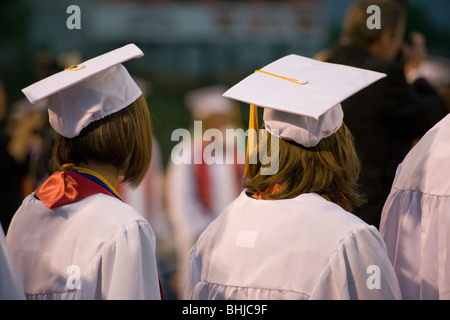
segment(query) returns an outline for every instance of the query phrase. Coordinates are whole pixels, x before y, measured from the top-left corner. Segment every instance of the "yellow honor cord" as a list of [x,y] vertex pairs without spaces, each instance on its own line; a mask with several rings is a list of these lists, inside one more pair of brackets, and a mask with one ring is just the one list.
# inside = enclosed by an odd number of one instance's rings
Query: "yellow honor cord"
[[102,176],[93,170],[86,168],[78,167],[74,165],[76,164],[70,163],[68,164],[63,164],[61,168],[63,171],[67,171],[73,169],[77,171],[79,173],[83,173],[91,175],[95,177],[101,181],[112,190],[115,195],[116,195],[123,201],[122,197],[120,195],[114,187]]

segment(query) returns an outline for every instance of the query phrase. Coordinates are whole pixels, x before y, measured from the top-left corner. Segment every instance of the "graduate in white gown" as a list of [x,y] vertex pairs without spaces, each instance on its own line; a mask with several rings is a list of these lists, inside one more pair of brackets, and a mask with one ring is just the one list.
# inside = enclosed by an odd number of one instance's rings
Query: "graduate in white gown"
[[376,228],[368,225],[349,211],[362,201],[356,187],[359,170],[359,160],[355,152],[352,135],[343,123],[343,113],[340,102],[355,92],[382,78],[384,74],[344,66],[325,63],[295,55],[290,55],[276,61],[257,71],[227,91],[224,96],[251,104],[249,137],[252,130],[257,128],[257,106],[264,107],[264,128],[258,144],[249,138],[246,188],[206,229],[192,248],[184,295],[187,299],[401,299],[398,282],[386,252],[384,241]]
[[404,299],[450,299],[450,115],[447,115],[423,136],[398,167],[391,191],[385,203],[381,216],[380,231],[385,241],[389,255],[397,275]]
[[122,63],[133,58],[142,57],[142,51],[132,43],[59,72],[22,90],[32,104],[44,98],[49,97],[49,121],[57,133],[54,149],[54,161],[60,168],[25,199],[13,218],[7,236],[7,241],[22,281],[27,299],[160,299],[161,295],[155,256],[155,237],[152,228],[139,212],[123,202],[116,189],[119,176],[125,176],[123,181],[137,187],[144,176],[151,160],[151,127],[149,110],[140,90]]
[[[166,198],[168,211],[173,230],[177,261],[177,290],[180,297],[182,294],[185,274],[191,248],[201,233],[218,215],[229,203],[237,197],[242,190],[244,162],[234,161],[235,157],[244,159],[244,150],[239,149],[237,143],[233,147],[234,141],[226,139],[226,129],[236,129],[240,115],[238,105],[235,101],[222,97],[227,88],[222,85],[214,85],[195,89],[187,93],[185,100],[194,120],[199,130],[191,130],[193,134],[191,139],[179,143],[185,150],[189,150],[192,157],[181,163],[172,157],[169,161],[167,172]],[[209,160],[210,153],[207,148],[220,140],[216,139],[214,142],[204,141],[203,137],[207,132],[218,133],[223,137],[223,144],[230,144],[234,153],[230,155],[227,148],[221,149],[223,145],[216,149],[214,162]],[[234,160],[227,164],[227,156]],[[196,151],[200,155],[196,161]]]

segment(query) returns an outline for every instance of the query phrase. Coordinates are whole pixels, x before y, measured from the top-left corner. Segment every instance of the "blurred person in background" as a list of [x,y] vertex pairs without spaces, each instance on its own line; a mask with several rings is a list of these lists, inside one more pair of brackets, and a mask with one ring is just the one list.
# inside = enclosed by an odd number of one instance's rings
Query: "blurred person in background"
[[51,160],[51,152],[55,138],[55,134],[48,121],[48,100],[45,99],[33,105],[26,99],[20,99],[12,105],[10,117],[11,127],[17,127],[20,131],[20,124],[30,118],[35,118],[36,126],[27,140],[26,147],[23,151],[24,153],[23,157],[27,158],[26,176],[24,178],[22,183],[23,195],[26,196],[41,184],[53,172]]
[[418,68],[412,76],[417,78],[421,77],[426,79],[438,92],[442,97],[446,104],[448,112],[450,109],[450,59],[448,58],[437,56],[432,56],[428,55],[426,59],[422,62]]
[[[143,180],[139,186],[135,188],[131,188],[128,184],[119,183],[118,191],[121,195],[123,200],[142,214],[144,218],[148,221],[154,230],[157,244],[156,253],[159,274],[164,294],[164,299],[168,300],[175,299],[176,295],[173,286],[173,276],[175,268],[174,261],[174,252],[173,236],[169,219],[166,210],[164,202],[164,187],[165,183],[161,150],[159,142],[155,135],[152,135],[152,160],[148,170]],[[139,77],[134,77],[135,81],[141,90],[145,99],[149,96],[151,88],[149,81]]]
[[[425,41],[419,33],[411,34],[411,44],[404,43],[406,17],[404,6],[393,0],[365,0],[354,3],[349,9],[343,24],[343,31],[340,42],[337,46],[318,55],[318,58],[330,62],[368,69],[385,73],[387,77],[377,82],[346,100],[342,104],[344,110],[346,123],[354,136],[356,147],[362,163],[361,188],[369,201],[358,209],[354,213],[368,223],[378,227],[382,208],[391,187],[397,166],[403,159],[414,143],[429,129],[446,115],[448,111],[441,97],[425,79],[412,76],[426,55]],[[370,29],[367,25],[368,17],[367,8],[372,5],[379,6],[381,28]]]
[[[23,199],[41,184],[52,173],[51,152],[55,138],[55,134],[48,121],[48,100],[44,99],[33,105],[25,98],[20,99],[8,107],[8,103],[5,90],[0,82],[0,177],[3,182],[0,188],[1,200],[3,204],[3,209],[0,218],[6,235],[10,221],[14,213],[20,205]],[[78,52],[69,52],[56,57],[49,51],[45,49],[40,49],[33,56],[34,61],[33,74],[36,81],[40,80],[71,65],[80,62],[81,57]]]
[[0,143],[0,178],[2,182],[0,189],[2,208],[0,215],[0,219],[5,235],[7,232],[11,219],[25,196],[30,191],[29,176],[29,165],[30,161],[29,152],[32,147],[37,145],[34,143],[39,137],[38,131],[45,127],[46,121],[45,113],[42,112],[42,104],[19,113],[14,105],[11,112],[8,111],[7,98],[2,82],[0,82]]
[[[227,89],[221,85],[215,85],[196,89],[189,92],[186,96],[186,104],[190,110],[194,121],[201,121],[202,129],[201,136],[209,129],[220,130],[224,138],[223,164],[215,163],[210,164],[206,163],[203,152],[210,143],[202,140],[202,145],[195,145],[195,138],[192,134],[191,145],[185,145],[191,142],[183,141],[184,146],[190,149],[193,158],[196,146],[202,149],[198,150],[202,155],[201,163],[194,163],[194,158],[188,163],[175,164],[172,160],[168,163],[166,191],[167,207],[173,229],[177,262],[177,292],[181,295],[190,250],[200,234],[218,215],[229,203],[237,197],[242,189],[242,180],[244,165],[235,161],[231,164],[227,164],[225,158],[227,144],[235,143],[235,141],[226,141],[225,129],[235,129],[240,127],[240,115],[237,102],[221,97]],[[236,148],[234,156],[237,160],[239,152],[245,152]]]

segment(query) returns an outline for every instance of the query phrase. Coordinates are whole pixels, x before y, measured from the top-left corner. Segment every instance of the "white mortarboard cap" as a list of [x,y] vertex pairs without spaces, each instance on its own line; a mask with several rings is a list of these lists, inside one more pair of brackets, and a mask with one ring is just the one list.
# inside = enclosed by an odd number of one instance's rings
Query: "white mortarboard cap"
[[386,76],[385,74],[343,65],[328,63],[295,55],[289,55],[267,65],[249,76],[225,92],[223,96],[264,108],[264,123],[266,130],[272,133],[278,131],[277,136],[286,140],[290,140],[307,147],[311,147],[317,145],[321,139],[329,136],[336,132],[342,124],[343,118],[343,113],[340,103],[355,93]]
[[213,85],[192,90],[187,93],[185,101],[194,118],[199,119],[204,119],[210,115],[215,114],[224,115],[229,114],[235,109],[236,105],[232,100],[225,98],[221,95],[228,89],[222,85]]
[[60,134],[68,138],[72,138],[80,134],[81,130],[93,122],[121,110],[136,100],[142,93],[122,63],[131,59],[143,56],[143,52],[134,44],[127,45],[66,69],[31,85],[21,90],[32,104],[49,97],[49,121],[52,127]]

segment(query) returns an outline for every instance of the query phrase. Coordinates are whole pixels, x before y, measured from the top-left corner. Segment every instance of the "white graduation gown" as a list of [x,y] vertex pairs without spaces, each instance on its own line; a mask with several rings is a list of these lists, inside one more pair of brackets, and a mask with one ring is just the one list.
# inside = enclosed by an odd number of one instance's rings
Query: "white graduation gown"
[[382,214],[380,226],[380,231],[385,241],[389,256],[395,268],[404,299],[450,299],[450,115],[448,115],[427,132],[408,154],[398,168],[390,194],[385,203]]
[[376,228],[368,225],[360,219],[314,193],[304,194],[292,199],[280,200],[258,200],[248,197],[244,190],[240,196],[227,207],[216,220],[211,223],[192,248],[184,295],[184,299],[395,299],[401,298],[399,286],[392,266],[387,256],[384,242]]
[[14,262],[7,244],[3,230],[0,224],[0,300],[21,300],[25,299],[23,287],[18,273]]
[[173,235],[170,229],[170,222],[167,216],[164,206],[163,192],[164,180],[161,155],[161,150],[158,142],[154,136],[152,139],[152,159],[148,170],[139,186],[132,188],[126,183],[119,183],[117,190],[123,200],[139,212],[150,224],[155,235],[158,245],[156,249],[157,255],[168,255],[172,250]]
[[50,210],[40,201],[36,199],[33,193],[25,199],[13,218],[7,236],[7,241],[23,283],[27,299],[160,299],[160,293],[155,254],[155,236],[149,224],[136,210],[114,197],[102,194],[95,194],[79,201]]
[[233,164],[216,164],[204,165],[207,172],[212,207],[208,210],[204,207],[200,197],[198,177],[196,175],[196,169],[194,164],[174,164],[171,160],[168,165],[167,174],[167,209],[173,229],[174,240],[177,257],[177,271],[179,278],[179,294],[181,295],[190,251],[198,236],[203,232],[210,222],[214,220],[227,205],[237,197],[242,190],[242,179],[243,171],[238,171],[244,167]]

